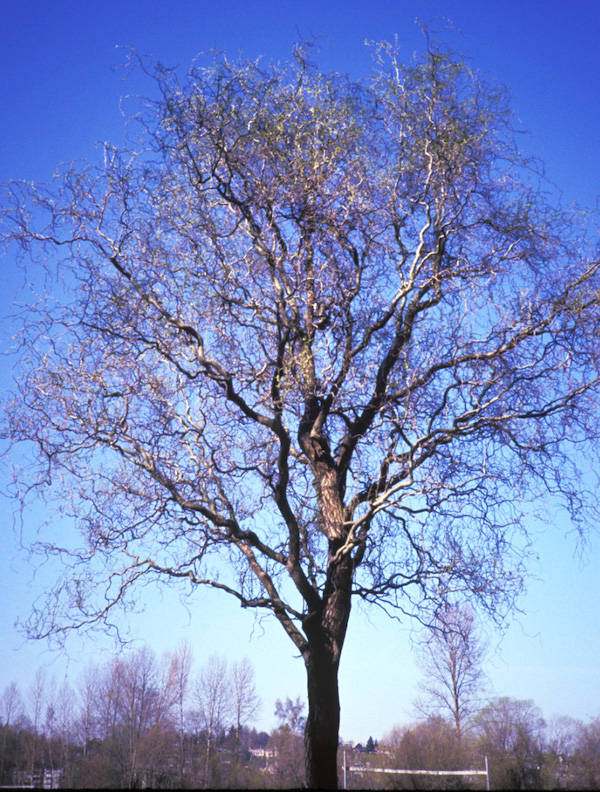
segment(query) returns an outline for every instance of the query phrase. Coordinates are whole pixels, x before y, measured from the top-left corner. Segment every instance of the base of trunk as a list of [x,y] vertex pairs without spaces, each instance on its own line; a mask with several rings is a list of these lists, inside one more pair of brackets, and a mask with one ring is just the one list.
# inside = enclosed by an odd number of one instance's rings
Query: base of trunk
[[326,653],[314,653],[306,662],[308,685],[308,698],[309,708],[305,731],[305,750],[306,784],[309,789],[338,789],[337,758],[339,739],[340,710],[338,684],[338,663],[333,661]]

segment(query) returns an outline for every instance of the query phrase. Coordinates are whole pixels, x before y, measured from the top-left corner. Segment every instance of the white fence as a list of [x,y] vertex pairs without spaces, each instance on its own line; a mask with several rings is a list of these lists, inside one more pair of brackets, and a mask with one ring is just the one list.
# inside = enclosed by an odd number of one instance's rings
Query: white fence
[[448,776],[458,775],[459,776],[466,776],[485,775],[486,779],[486,790],[490,791],[488,764],[487,756],[485,756],[485,770],[476,770],[472,769],[466,770],[425,770],[382,768],[371,768],[364,766],[348,766],[346,760],[346,753],[344,750],[344,766],[343,764],[344,779],[343,788],[347,790],[347,772],[370,773],[398,774],[421,775]]

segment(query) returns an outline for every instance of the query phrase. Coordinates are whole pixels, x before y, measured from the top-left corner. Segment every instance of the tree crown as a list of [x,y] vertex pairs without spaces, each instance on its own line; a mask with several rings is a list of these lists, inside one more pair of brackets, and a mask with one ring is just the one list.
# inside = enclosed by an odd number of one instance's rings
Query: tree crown
[[7,404],[4,437],[33,444],[33,484],[53,487],[82,528],[83,544],[60,552],[77,572],[53,592],[70,613],[63,621],[53,599],[35,612],[31,631],[40,636],[102,622],[141,577],[177,578],[226,590],[245,606],[272,610],[302,652],[313,616],[340,585],[333,572],[350,559],[352,593],[384,605],[431,607],[467,591],[495,614],[511,604],[523,585],[520,546],[513,531],[524,523],[521,502],[545,492],[560,496],[575,520],[582,520],[591,495],[582,493],[581,463],[598,438],[594,416],[598,386],[596,342],[599,261],[575,216],[548,201],[535,167],[519,155],[505,91],[485,83],[456,55],[432,41],[423,56],[404,66],[390,44],[379,45],[373,74],[362,82],[321,71],[300,46],[291,64],[265,66],[218,57],[208,68],[195,67],[183,81],[165,67],[152,70],[159,98],[141,105],[141,138],[122,151],[106,146],[101,167],[70,167],[50,187],[9,184],[6,191],[6,239],[18,242],[27,263],[37,257],[51,279],[51,291],[21,313],[16,391]]

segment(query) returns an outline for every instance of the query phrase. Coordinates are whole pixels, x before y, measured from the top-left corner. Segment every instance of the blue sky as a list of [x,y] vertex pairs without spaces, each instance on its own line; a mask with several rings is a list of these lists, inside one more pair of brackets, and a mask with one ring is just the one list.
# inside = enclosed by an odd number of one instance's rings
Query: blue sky
[[[168,2],[125,0],[36,2],[5,0],[0,21],[0,179],[48,180],[59,162],[98,157],[95,141],[122,141],[124,120],[118,105],[122,95],[146,90],[141,80],[122,82],[123,71],[110,68],[123,62],[128,44],[168,65],[187,67],[198,52],[216,48],[253,58],[287,59],[299,37],[324,36],[330,41],[321,61],[325,67],[359,76],[367,71],[371,60],[363,41],[397,37],[407,58],[422,45],[415,21],[447,16],[457,29],[447,38],[470,57],[474,66],[508,86],[524,130],[523,149],[545,161],[548,176],[562,188],[565,201],[593,205],[600,194],[600,70],[597,41],[600,30],[600,1],[592,0],[474,2],[470,0],[318,0],[172,0]],[[600,541],[592,538],[591,549],[579,558],[574,538],[563,538],[568,527],[559,518],[551,528],[536,527],[539,562],[533,566],[527,596],[519,603],[525,613],[513,623],[501,642],[492,634],[492,658],[488,668],[494,694],[534,699],[549,719],[554,713],[584,718],[600,715]],[[254,624],[252,616],[217,594],[202,595],[188,613],[175,595],[160,598],[145,588],[140,597],[148,610],[130,620],[132,632],[160,653],[188,637],[200,666],[215,650],[233,661],[247,654],[255,665],[259,690],[265,703],[262,726],[272,728],[274,699],[304,694],[304,668],[278,624]],[[381,736],[393,726],[410,718],[418,678],[410,648],[410,628],[356,607],[353,613],[341,668],[342,736],[357,740]],[[25,688],[38,665],[49,664],[49,672],[74,680],[86,663],[109,656],[110,642],[73,640],[68,661],[45,650],[45,646],[25,644],[12,625],[17,617],[23,618],[50,569],[35,577],[18,554],[9,503],[3,500],[0,521],[0,692],[13,678]],[[0,260],[0,310],[6,311],[17,276],[10,258]]]

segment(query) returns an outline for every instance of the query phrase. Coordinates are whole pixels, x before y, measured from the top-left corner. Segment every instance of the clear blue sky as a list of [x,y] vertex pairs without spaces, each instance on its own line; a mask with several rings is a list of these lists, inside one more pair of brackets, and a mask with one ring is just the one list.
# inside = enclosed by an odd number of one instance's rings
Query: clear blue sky
[[[253,58],[287,59],[298,37],[325,36],[331,42],[322,59],[324,66],[360,77],[371,65],[364,40],[397,37],[408,59],[422,43],[414,20],[447,16],[462,33],[452,33],[451,42],[470,56],[474,66],[509,86],[522,127],[532,133],[523,139],[523,148],[545,160],[549,177],[563,188],[565,200],[592,206],[600,194],[600,72],[598,40],[600,32],[600,0],[503,0],[502,4],[457,0],[173,0],[164,3],[150,0],[60,0],[52,2],[4,0],[0,24],[0,179],[48,180],[59,162],[96,157],[95,141],[121,141],[124,120],[119,111],[120,96],[145,89],[138,80],[126,84],[112,67],[125,59],[118,45],[129,45],[169,65],[188,66],[197,53],[214,47]],[[548,718],[556,713],[584,718],[600,714],[600,543],[593,539],[591,552],[579,561],[573,538],[564,539],[565,524],[540,531],[536,545],[540,558],[521,604],[525,614],[511,626],[488,668],[495,694],[534,699]],[[265,703],[262,727],[272,728],[274,699],[304,694],[304,668],[278,624],[253,625],[252,616],[217,594],[199,596],[189,615],[174,596],[161,600],[145,589],[141,597],[147,613],[131,618],[132,631],[159,653],[188,637],[199,665],[216,651],[235,661],[246,653],[255,665],[259,690]],[[356,740],[382,736],[395,724],[409,720],[418,678],[411,655],[409,630],[375,612],[368,616],[357,607],[353,613],[341,668],[342,736]],[[75,679],[86,662],[101,660],[104,642],[73,641],[68,664],[39,645],[25,645],[12,626],[17,617],[24,618],[48,571],[35,578],[18,555],[8,501],[2,501],[0,516],[0,692],[13,678],[25,689],[38,665],[51,663],[49,672]],[[0,260],[0,310],[6,311],[16,276],[10,259]]]

